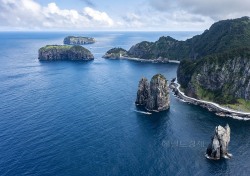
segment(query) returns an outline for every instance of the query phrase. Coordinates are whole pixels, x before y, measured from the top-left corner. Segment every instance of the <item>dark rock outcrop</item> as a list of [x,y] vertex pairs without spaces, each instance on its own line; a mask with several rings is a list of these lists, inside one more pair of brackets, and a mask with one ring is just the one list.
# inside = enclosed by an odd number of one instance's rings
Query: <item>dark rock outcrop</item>
[[138,105],[146,106],[147,105],[147,101],[149,97],[150,93],[150,87],[147,79],[146,78],[142,78],[139,83],[137,94],[136,102],[134,102]]
[[138,105],[140,105],[144,106],[147,110],[152,111],[161,111],[168,110],[170,106],[170,101],[169,92],[166,79],[163,75],[159,74],[158,74],[154,76],[153,76],[149,84],[146,78],[142,78],[140,82],[139,83],[137,94],[137,98],[135,103]]
[[214,134],[211,139],[211,143],[209,144],[206,152],[206,156],[208,159],[212,159],[217,160],[221,158],[222,157],[227,158],[231,158],[232,155],[228,153],[228,147],[230,140],[230,128],[228,124],[223,128],[222,126],[216,126]]
[[77,61],[86,60],[90,60],[94,59],[94,57],[92,53],[88,50],[85,48],[81,46],[76,46],[58,45],[48,45],[39,49],[39,55],[38,59],[42,61],[46,61],[61,60],[68,60]]
[[71,45],[78,45],[91,44],[95,43],[95,39],[90,37],[81,37],[69,36],[65,38],[64,39],[64,44]]

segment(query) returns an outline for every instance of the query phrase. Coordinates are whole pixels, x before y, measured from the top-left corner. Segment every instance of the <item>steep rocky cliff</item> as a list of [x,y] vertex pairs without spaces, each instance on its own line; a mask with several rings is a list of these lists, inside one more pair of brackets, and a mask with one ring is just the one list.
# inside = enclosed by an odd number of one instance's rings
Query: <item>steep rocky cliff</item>
[[95,39],[90,37],[81,37],[69,36],[65,38],[64,39],[64,44],[71,45],[78,45],[91,44],[95,43]]
[[39,54],[38,59],[41,60],[45,60],[49,61],[54,60],[70,60],[75,61],[86,60],[90,60],[94,59],[94,57],[92,53],[90,51],[85,48],[81,46],[75,46],[57,45],[48,45],[39,49]]
[[201,35],[197,35],[191,38],[184,41],[179,41],[172,38],[168,36],[166,37],[160,37],[158,41],[154,42],[150,42],[144,41],[133,46],[129,49],[128,54],[130,57],[134,57],[148,60],[152,60],[160,58],[164,60],[173,60],[194,59],[198,59],[211,54],[218,53],[236,48],[246,47],[250,45],[250,21],[249,17],[243,17],[238,19],[226,20],[220,21],[213,24],[208,30],[204,31]]
[[137,94],[136,102],[134,102],[138,105],[141,105],[145,107],[147,110],[152,111],[163,111],[169,109],[170,105],[170,101],[169,92],[166,79],[163,75],[159,74],[158,74],[154,76],[153,76],[149,84],[146,78],[142,78],[140,82],[139,83]]
[[242,48],[233,50],[219,54],[211,55],[199,60],[193,61],[188,61],[186,60],[181,62],[177,71],[177,77],[180,84],[186,95],[196,98],[214,101],[221,104],[232,104],[236,103],[241,100],[248,101],[250,100],[250,48]]
[[228,147],[230,140],[230,128],[228,124],[223,128],[222,126],[216,126],[214,133],[214,134],[211,139],[211,143],[209,144],[206,152],[206,156],[207,158],[217,160],[221,158],[222,157],[227,158],[231,158],[232,155],[228,153]]

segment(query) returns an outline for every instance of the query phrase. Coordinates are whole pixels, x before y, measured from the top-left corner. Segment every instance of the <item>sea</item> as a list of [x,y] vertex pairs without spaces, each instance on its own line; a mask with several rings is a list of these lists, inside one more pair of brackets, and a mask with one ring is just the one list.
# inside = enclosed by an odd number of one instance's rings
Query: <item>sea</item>
[[[155,176],[216,175],[250,175],[250,122],[233,119],[229,117],[220,117],[198,106],[189,104],[178,99],[171,93],[171,106],[169,111],[149,114],[144,112],[144,109],[136,107],[135,102],[139,79],[143,77],[150,79],[154,74],[161,73],[169,80],[176,77],[178,64],[172,63],[166,64],[141,62],[125,60],[108,60],[102,58],[106,51],[114,47],[120,47],[127,49],[141,41],[155,41],[162,36],[170,36],[179,40],[184,40],[202,32],[110,32],[0,32],[0,176],[116,176],[135,176],[144,175]],[[84,45],[95,55],[95,60],[83,62],[58,61],[52,62],[39,62],[38,57],[38,51],[40,47],[51,44],[63,44],[63,38],[69,35],[76,35],[94,37],[97,42],[91,45]],[[232,159],[223,159],[216,161],[206,159],[205,152],[217,125],[224,126],[228,123],[231,128],[231,140],[229,146],[229,152],[233,154]]]

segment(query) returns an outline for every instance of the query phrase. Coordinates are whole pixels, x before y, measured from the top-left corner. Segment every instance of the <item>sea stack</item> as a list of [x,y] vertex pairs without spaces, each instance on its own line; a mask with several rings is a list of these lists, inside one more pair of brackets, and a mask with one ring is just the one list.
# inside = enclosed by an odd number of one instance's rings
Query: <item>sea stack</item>
[[145,107],[148,111],[158,111],[156,112],[168,110],[170,106],[169,90],[168,89],[167,82],[166,78],[162,75],[161,74],[157,74],[153,76],[149,84],[146,78],[142,78],[139,83],[137,94],[136,102],[136,105],[140,105]]
[[230,140],[230,128],[228,124],[223,128],[222,126],[216,126],[214,134],[211,139],[211,143],[208,146],[206,153],[206,157],[209,159],[218,160],[222,157],[227,159],[232,157],[232,155],[228,153],[228,147]]

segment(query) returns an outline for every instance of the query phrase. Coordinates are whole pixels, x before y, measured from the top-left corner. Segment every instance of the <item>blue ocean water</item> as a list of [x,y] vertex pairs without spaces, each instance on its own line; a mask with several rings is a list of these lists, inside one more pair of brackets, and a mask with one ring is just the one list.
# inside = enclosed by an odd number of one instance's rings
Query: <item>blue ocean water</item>
[[[138,175],[250,175],[250,122],[240,121],[228,118],[219,117],[197,106],[187,104],[177,99],[171,94],[171,109],[166,112],[149,115],[138,112],[134,104],[138,83],[141,77],[145,75],[149,80],[155,73],[163,73],[169,80],[176,76],[177,64],[156,64],[122,60],[107,60],[100,58],[107,50],[113,47],[121,47],[128,49],[134,44],[143,40],[154,41],[163,35],[169,35],[177,39],[183,40],[197,34],[197,32],[100,32],[77,33],[57,32],[52,33],[2,32],[0,38],[0,176],[11,176],[34,175],[38,176],[51,175]],[[85,46],[94,53],[96,60],[87,62],[39,62],[37,58],[39,48],[47,44],[62,44],[63,38],[68,35],[85,35],[95,37],[98,43]],[[211,136],[216,125],[226,125],[227,122],[231,128],[231,142],[229,148],[234,157],[230,160],[211,161],[203,157]]]

